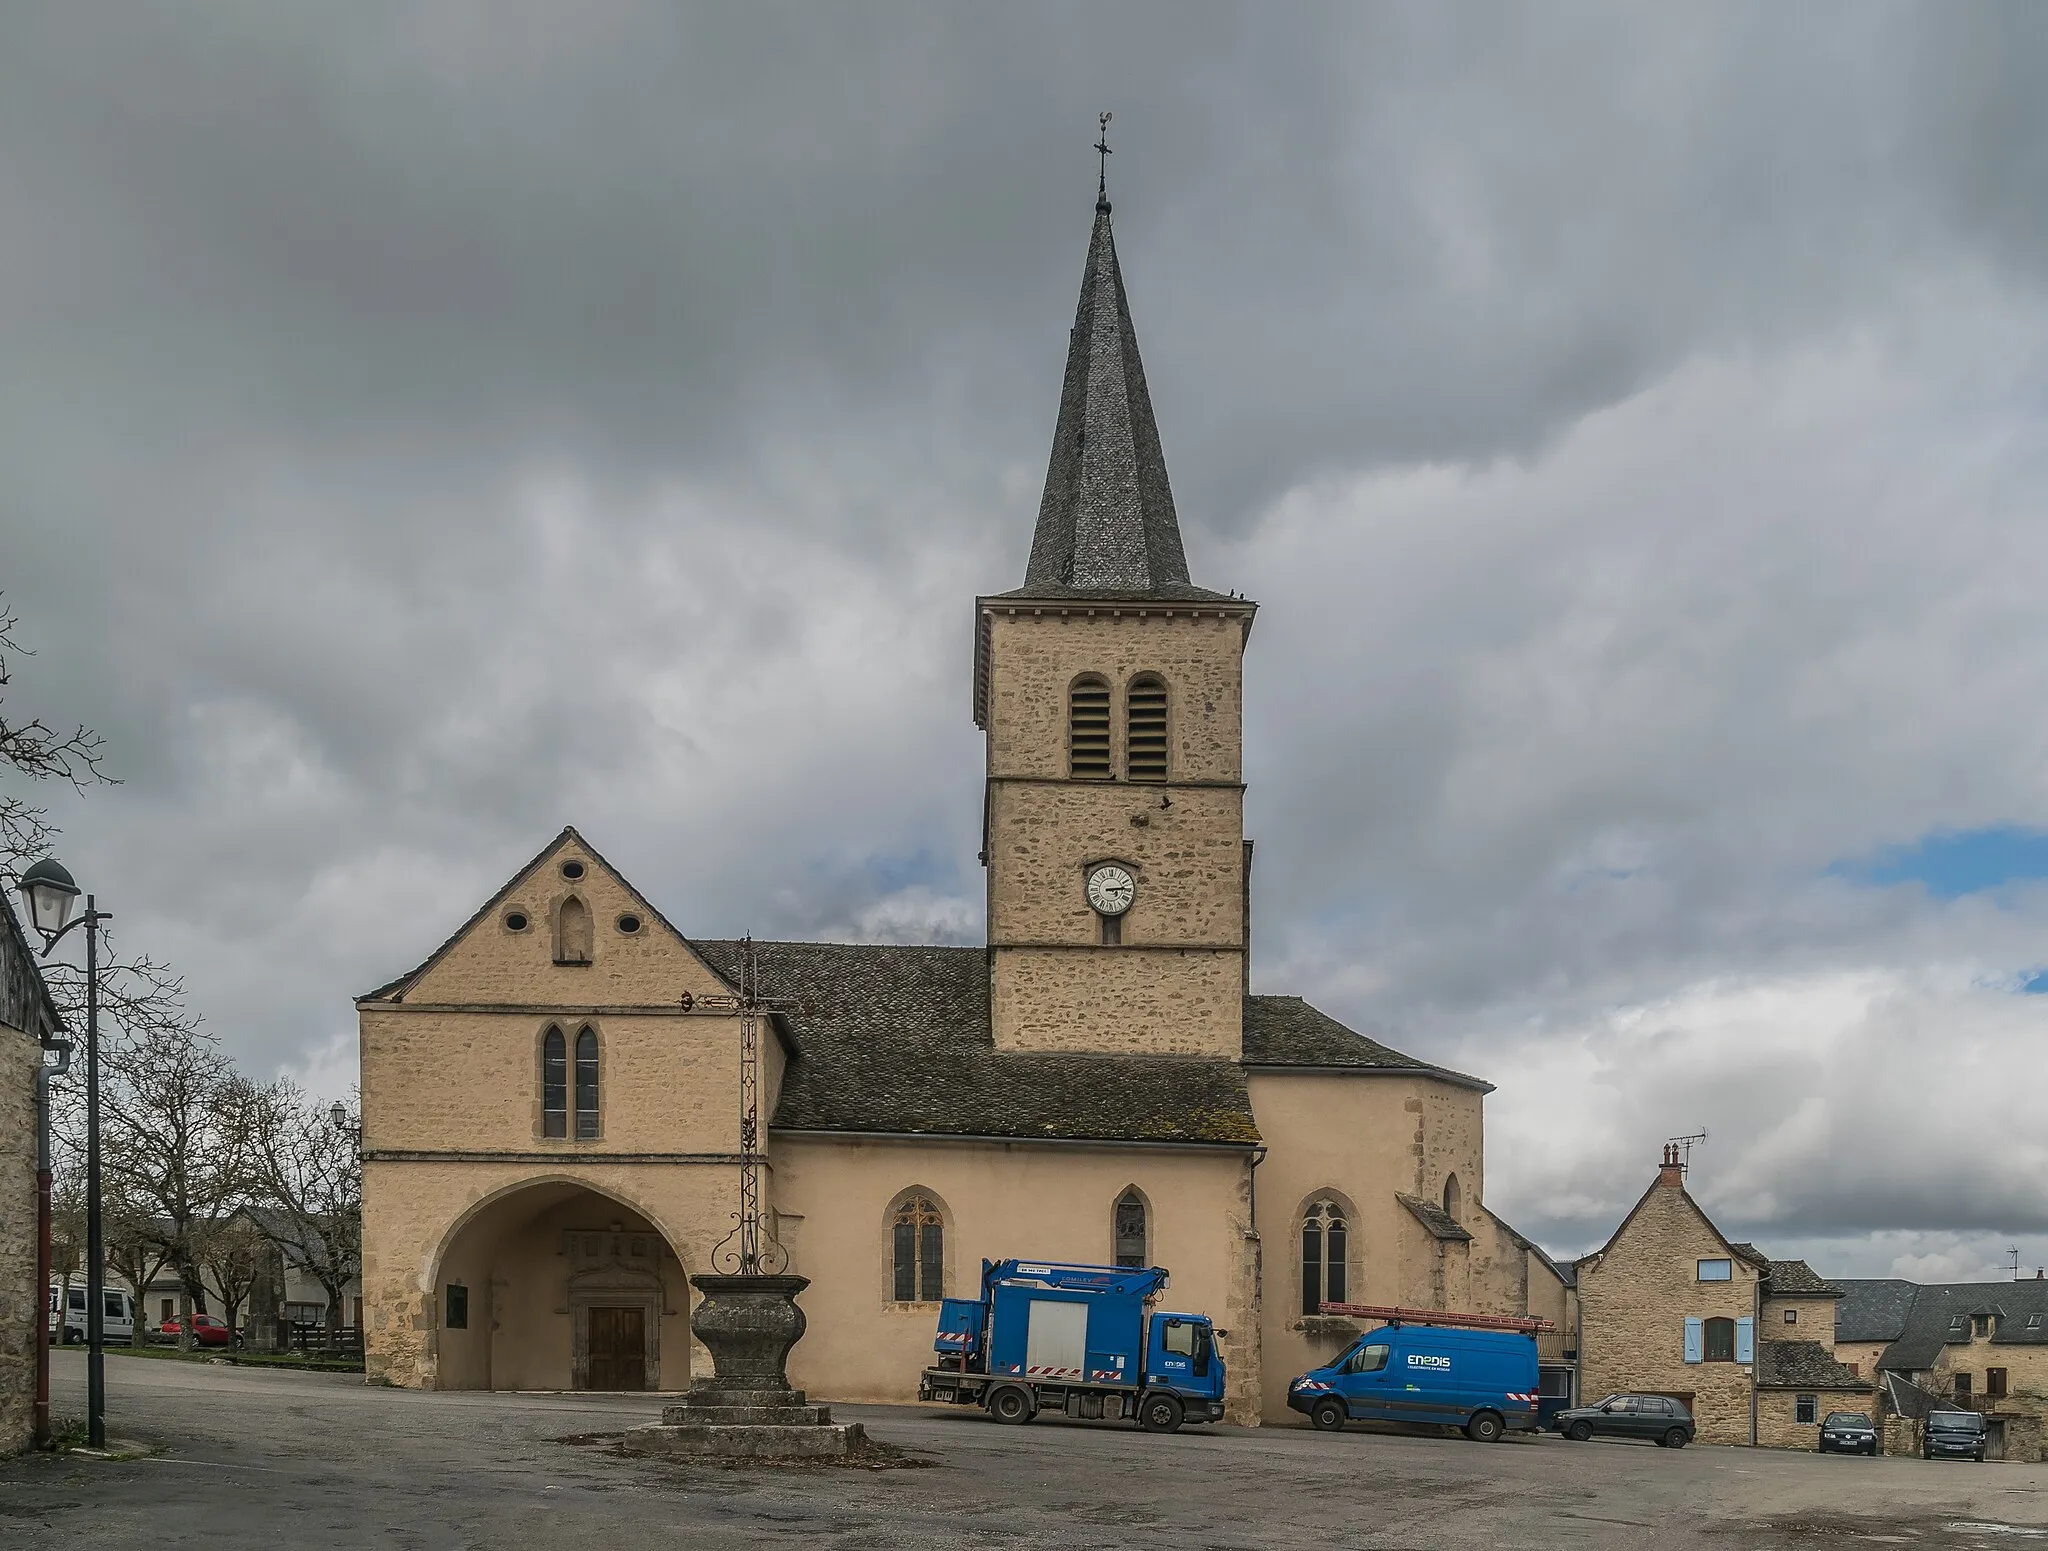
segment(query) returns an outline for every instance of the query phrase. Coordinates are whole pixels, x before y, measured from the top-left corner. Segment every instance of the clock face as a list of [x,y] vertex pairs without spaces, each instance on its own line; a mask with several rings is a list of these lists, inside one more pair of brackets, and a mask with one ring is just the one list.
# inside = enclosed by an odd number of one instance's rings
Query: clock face
[[1114,863],[1096,867],[1088,876],[1086,884],[1087,902],[1103,916],[1120,916],[1131,907],[1135,896],[1135,880],[1126,868]]

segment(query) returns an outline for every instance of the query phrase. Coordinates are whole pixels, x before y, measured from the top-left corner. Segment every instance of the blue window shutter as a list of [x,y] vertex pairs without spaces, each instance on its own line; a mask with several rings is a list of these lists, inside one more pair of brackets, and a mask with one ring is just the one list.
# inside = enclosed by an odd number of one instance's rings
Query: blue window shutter
[[1735,1358],[1738,1363],[1752,1363],[1754,1359],[1754,1318],[1745,1317],[1736,1320],[1735,1349]]
[[1684,1321],[1684,1361],[1688,1364],[1700,1364],[1703,1360],[1703,1319],[1687,1317]]

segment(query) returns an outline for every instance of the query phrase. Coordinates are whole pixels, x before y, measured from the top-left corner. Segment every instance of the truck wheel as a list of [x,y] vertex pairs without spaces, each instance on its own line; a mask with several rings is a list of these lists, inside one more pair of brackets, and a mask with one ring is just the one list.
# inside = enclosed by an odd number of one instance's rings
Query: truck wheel
[[1333,1432],[1342,1430],[1347,1419],[1347,1409],[1342,1401],[1333,1397],[1325,1399],[1316,1405],[1311,1414],[1312,1425],[1318,1430]]
[[1143,1430],[1158,1433],[1169,1433],[1178,1429],[1184,1419],[1181,1403],[1171,1395],[1155,1394],[1141,1400],[1139,1411],[1139,1424]]
[[1464,1429],[1468,1437],[1473,1441],[1483,1443],[1493,1443],[1499,1441],[1504,1431],[1504,1423],[1500,1416],[1490,1411],[1480,1411],[1470,1418]]
[[1593,1435],[1591,1425],[1584,1421],[1578,1421],[1571,1424],[1565,1435],[1572,1441],[1577,1442],[1589,1442]]
[[1667,1431],[1662,1441],[1665,1448],[1672,1449],[1681,1449],[1686,1446],[1688,1440],[1683,1428],[1674,1427]]
[[1032,1414],[1031,1398],[1026,1391],[1016,1386],[1002,1386],[990,1397],[987,1408],[991,1416],[998,1422],[1013,1425],[1027,1422]]

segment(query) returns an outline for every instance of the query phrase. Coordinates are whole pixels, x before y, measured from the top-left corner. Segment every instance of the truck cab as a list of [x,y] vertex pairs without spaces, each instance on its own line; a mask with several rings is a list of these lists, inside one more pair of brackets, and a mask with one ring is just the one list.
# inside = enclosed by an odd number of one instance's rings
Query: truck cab
[[1152,1310],[1168,1279],[1164,1269],[1006,1260],[984,1263],[980,1299],[945,1299],[934,1340],[936,1363],[921,1376],[920,1399],[980,1406],[999,1422],[1021,1423],[1046,1410],[1085,1420],[1135,1420],[1148,1431],[1171,1432],[1184,1423],[1221,1420],[1227,1367],[1217,1345],[1222,1334],[1204,1314]]

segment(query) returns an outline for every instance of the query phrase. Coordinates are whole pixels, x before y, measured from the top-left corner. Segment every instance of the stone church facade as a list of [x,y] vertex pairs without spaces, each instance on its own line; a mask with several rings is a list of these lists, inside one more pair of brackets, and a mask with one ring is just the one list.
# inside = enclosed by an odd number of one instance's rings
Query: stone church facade
[[[1285,1384],[1349,1340],[1350,1324],[1317,1311],[1325,1299],[1548,1315],[1568,1331],[1563,1275],[1484,1206],[1483,1081],[1388,1049],[1294,997],[1250,994],[1250,846],[1242,824],[1241,665],[1256,605],[1191,582],[1104,202],[1098,203],[1040,513],[1023,586],[975,601],[974,714],[986,737],[987,945],[965,949],[771,942],[752,945],[761,990],[805,1005],[770,1020],[762,1051],[764,1203],[793,1271],[811,1279],[792,1380],[824,1399],[908,1400],[929,1357],[938,1297],[973,1293],[982,1259],[1014,1255],[1169,1267],[1173,1306],[1209,1312],[1226,1331],[1232,1420],[1286,1419]],[[689,1340],[689,1284],[733,1226],[740,1160],[740,1022],[698,1000],[733,991],[745,946],[686,935],[573,829],[565,829],[416,970],[359,999],[365,1169],[365,1322],[370,1376],[422,1388],[682,1389],[705,1361]]]

